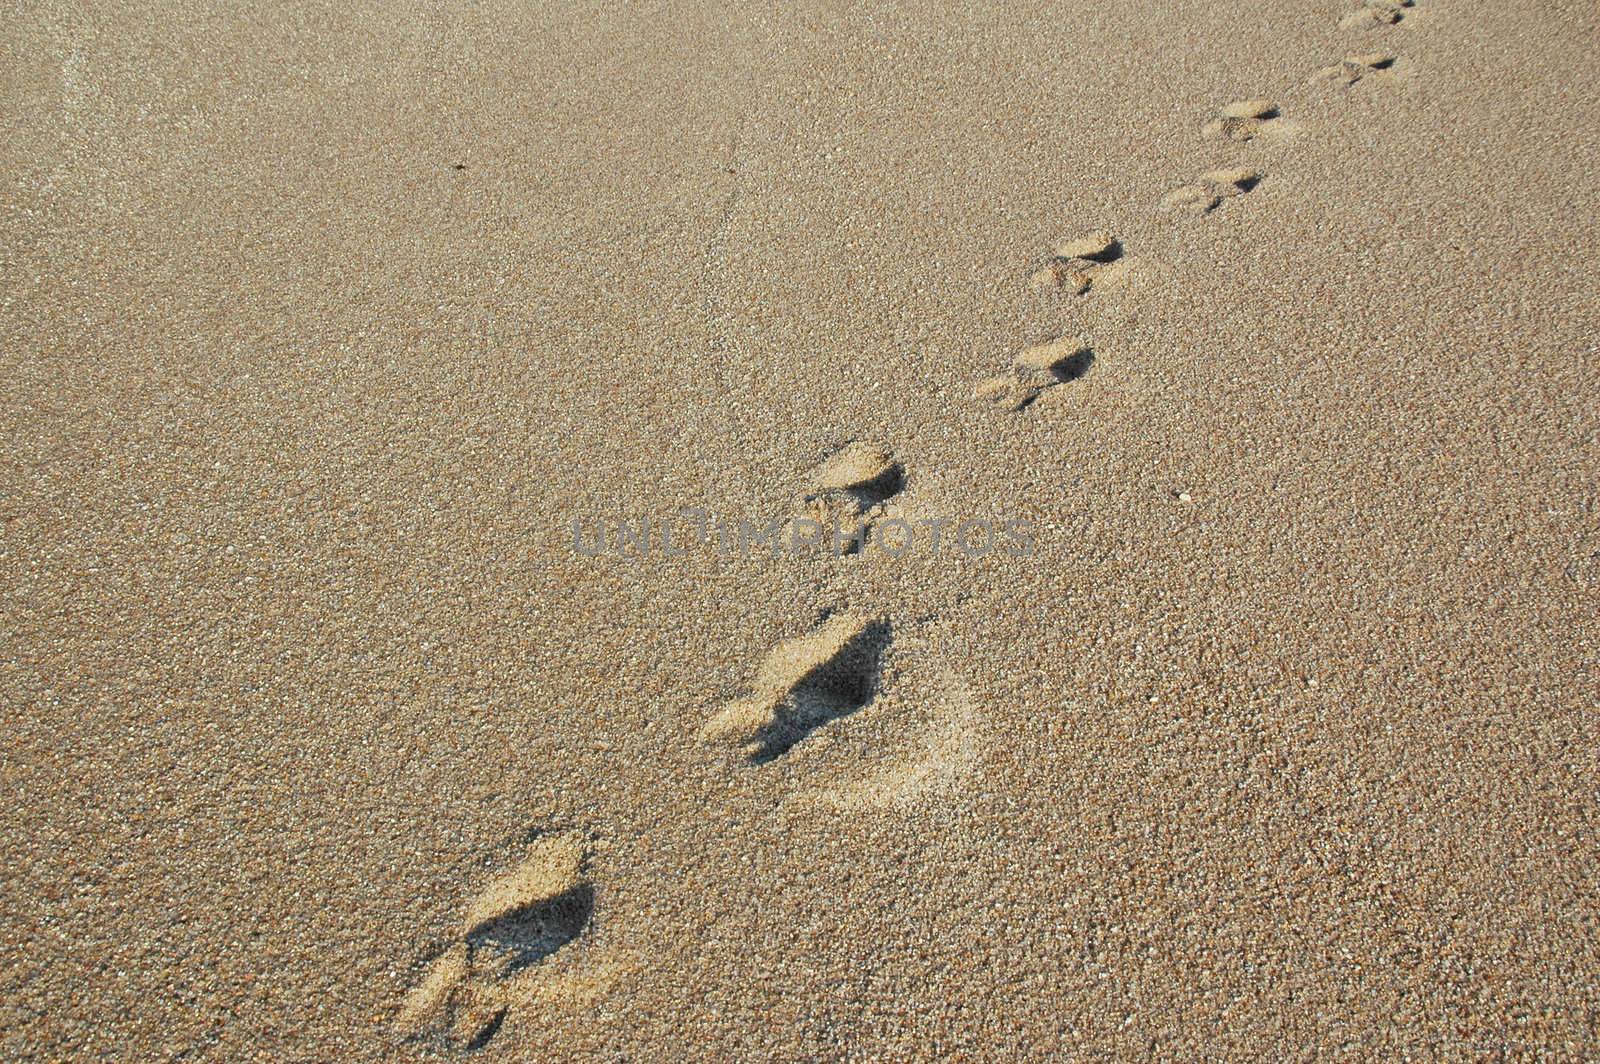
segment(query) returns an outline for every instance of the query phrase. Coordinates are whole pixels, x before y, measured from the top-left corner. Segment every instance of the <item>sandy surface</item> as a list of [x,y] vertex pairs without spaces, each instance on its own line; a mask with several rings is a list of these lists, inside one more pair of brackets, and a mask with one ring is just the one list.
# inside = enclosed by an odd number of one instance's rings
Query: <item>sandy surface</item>
[[[6,713],[0,852],[0,1055],[10,1059],[429,1060],[481,1040],[480,1059],[1334,1058],[1600,1056],[1597,820],[1600,394],[1600,12],[1588,0],[1419,0],[1396,25],[1340,29],[1355,0],[1051,5],[357,5],[21,4],[1,28],[0,692]],[[871,520],[1029,520],[1033,553],[937,551],[624,557],[573,551],[570,520],[669,517],[685,506],[758,522],[844,508]],[[1012,412],[973,396],[1028,348],[1060,336],[1088,346],[1093,362]],[[1121,245],[1082,294],[1029,282],[1059,244],[1104,229]],[[1166,195],[1219,168],[1262,175],[1204,215],[1160,206]],[[899,469],[863,495],[822,467],[854,440]],[[1278,105],[1247,142],[1204,135],[1226,104],[1260,96]],[[1397,59],[1348,86],[1311,81],[1318,68],[1377,50]]]

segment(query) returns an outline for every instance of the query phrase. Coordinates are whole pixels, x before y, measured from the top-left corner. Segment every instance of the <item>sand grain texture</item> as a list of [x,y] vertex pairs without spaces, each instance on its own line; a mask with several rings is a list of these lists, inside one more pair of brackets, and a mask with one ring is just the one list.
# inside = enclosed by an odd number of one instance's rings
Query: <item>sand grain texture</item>
[[[1595,927],[1600,576],[1600,123],[1593,2],[1347,3],[1037,5],[291,5],[268,11],[155,4],[23,4],[0,25],[4,246],[0,256],[0,679],[10,800],[0,818],[0,1056],[8,1060],[423,1060],[593,1060],[744,1059],[1596,1059],[1600,956]],[[1032,522],[1034,551],[720,552],[683,512],[778,523],[821,511]],[[817,694],[769,659],[859,622],[872,637],[766,760],[700,732],[730,702]],[[615,522],[679,528],[684,553],[617,553]],[[1091,352],[1068,373],[1017,358],[1060,341]],[[603,553],[573,549],[573,519],[606,521]],[[517,871],[550,838],[582,857]]]

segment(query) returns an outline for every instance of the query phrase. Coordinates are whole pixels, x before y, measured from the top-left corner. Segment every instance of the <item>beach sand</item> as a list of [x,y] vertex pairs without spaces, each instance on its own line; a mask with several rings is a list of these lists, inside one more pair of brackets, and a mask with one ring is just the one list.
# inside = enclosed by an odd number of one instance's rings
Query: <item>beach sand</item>
[[[1599,1056],[1600,412],[1600,9],[1587,0],[1217,3],[1121,4],[192,5],[23,3],[0,30],[4,243],[0,283],[0,674],[8,800],[0,817],[0,1056],[17,1060],[486,1060],[1595,1058]],[[841,515],[882,537],[853,553],[771,550],[759,534]],[[617,551],[616,524],[676,531],[675,550]],[[573,521],[608,530],[598,554],[574,542]]]

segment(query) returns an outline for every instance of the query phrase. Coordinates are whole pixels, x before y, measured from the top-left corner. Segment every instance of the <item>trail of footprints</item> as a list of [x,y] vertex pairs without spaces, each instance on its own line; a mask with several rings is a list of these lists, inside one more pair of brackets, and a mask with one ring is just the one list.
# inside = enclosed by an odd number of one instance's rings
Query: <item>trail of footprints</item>
[[[437,957],[400,1007],[398,1027],[405,1036],[438,1039],[468,1050],[488,1043],[515,1006],[542,999],[578,999],[604,985],[607,962],[587,959],[581,978],[561,962],[587,934],[596,891],[585,873],[588,852],[584,836],[570,832],[536,838],[518,864],[488,884],[467,907],[454,939]],[[872,706],[881,687],[883,658],[894,637],[894,624],[885,616],[843,611],[826,616],[812,628],[780,641],[754,668],[744,692],[713,713],[699,728],[699,740],[755,770],[783,757],[816,733]],[[828,528],[851,525],[866,531],[885,516],[906,482],[906,468],[882,445],[856,440],[813,469],[800,499],[798,516]],[[1096,362],[1092,347],[1078,336],[1060,335],[1019,349],[1004,370],[977,383],[973,396],[980,404],[1011,414],[1029,409],[1044,392],[1082,378]],[[926,762],[898,765],[867,780],[826,793],[834,803],[885,793],[893,797],[968,769],[975,759],[976,709],[961,683],[951,678],[946,734],[930,738]],[[1110,232],[1096,231],[1057,244],[1050,255],[1029,267],[1027,287],[1044,294],[1082,297],[1115,273],[1124,248]],[[1254,168],[1239,166],[1211,170],[1165,194],[1159,205],[1170,212],[1203,216],[1255,188],[1265,176]],[[1275,102],[1259,98],[1228,103],[1200,127],[1208,140],[1243,145],[1270,131],[1282,116]],[[1396,56],[1377,51],[1354,54],[1314,72],[1311,83],[1345,89],[1395,66]],[[1341,30],[1376,31],[1400,22],[1414,0],[1367,0],[1339,20]]]

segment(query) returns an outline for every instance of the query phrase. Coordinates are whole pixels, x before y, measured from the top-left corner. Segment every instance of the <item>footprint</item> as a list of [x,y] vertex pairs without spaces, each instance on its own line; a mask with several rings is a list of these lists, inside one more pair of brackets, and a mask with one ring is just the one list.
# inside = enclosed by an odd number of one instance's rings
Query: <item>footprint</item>
[[[885,513],[885,503],[904,488],[905,469],[885,447],[855,440],[812,471],[809,489],[803,499],[804,517],[830,530],[860,529],[860,537],[844,543],[843,553],[856,553],[869,534],[872,524]],[[791,525],[790,536],[797,534]]]
[[941,669],[939,678],[928,691],[930,702],[917,730],[922,738],[915,748],[881,763],[875,770],[844,783],[795,798],[801,806],[823,805],[838,811],[896,808],[952,792],[970,775],[980,760],[982,749],[982,718],[969,687],[948,669]]
[[1267,125],[1278,118],[1279,110],[1275,104],[1266,99],[1256,98],[1231,103],[1224,107],[1218,116],[1203,127],[1202,134],[1208,138],[1242,142],[1249,141],[1262,132]]
[[1223,200],[1245,194],[1254,188],[1263,177],[1259,172],[1247,169],[1231,169],[1207,172],[1192,183],[1181,187],[1167,194],[1161,201],[1163,208],[1197,214],[1208,213],[1217,207]]
[[1339,29],[1366,31],[1397,23],[1402,20],[1404,9],[1412,6],[1412,0],[1365,0],[1364,6],[1342,17],[1339,23]]
[[435,960],[421,984],[407,995],[397,1020],[401,1031],[412,1038],[433,1034],[470,1049],[481,1047],[497,1033],[511,1006],[532,996],[523,982],[551,957],[581,935],[590,922],[595,894],[582,872],[587,853],[582,835],[566,833],[539,838],[516,867],[492,881],[469,906],[457,941]]
[[975,398],[1008,411],[1021,410],[1035,401],[1044,390],[1081,377],[1089,371],[1094,361],[1092,349],[1073,338],[1059,337],[1045,343],[1029,347],[1017,355],[1009,371],[981,382],[975,389]]
[[811,633],[781,642],[763,661],[751,683],[751,693],[730,703],[700,729],[703,740],[736,745],[751,764],[763,764],[782,756],[817,729],[866,706],[874,697],[880,672],[880,659],[892,636],[888,621],[851,614],[835,615]]
[[1097,273],[1104,267],[1120,258],[1122,253],[1121,245],[1114,236],[1104,231],[1097,231],[1059,245],[1050,259],[1031,273],[1028,279],[1029,287],[1039,291],[1065,290],[1074,295],[1084,293],[1091,287]]
[[1397,60],[1394,55],[1379,52],[1347,57],[1338,64],[1322,68],[1314,74],[1311,80],[1315,83],[1328,83],[1344,87],[1352,85],[1375,71],[1389,70]]

